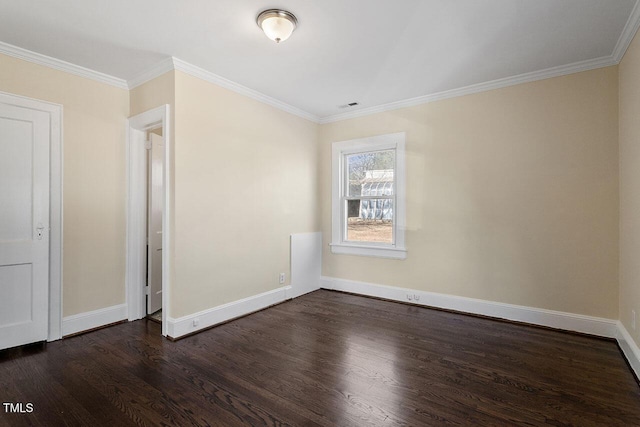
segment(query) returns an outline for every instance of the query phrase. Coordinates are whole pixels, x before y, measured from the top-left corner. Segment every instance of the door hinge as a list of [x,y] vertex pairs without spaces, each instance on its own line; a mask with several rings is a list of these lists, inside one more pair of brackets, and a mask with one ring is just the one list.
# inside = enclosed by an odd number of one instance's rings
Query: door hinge
[[150,140],[146,140],[145,143],[145,148],[146,150],[150,150],[152,146],[152,144]]
[[150,294],[150,288],[147,284],[147,286],[145,286],[145,294],[148,295]]

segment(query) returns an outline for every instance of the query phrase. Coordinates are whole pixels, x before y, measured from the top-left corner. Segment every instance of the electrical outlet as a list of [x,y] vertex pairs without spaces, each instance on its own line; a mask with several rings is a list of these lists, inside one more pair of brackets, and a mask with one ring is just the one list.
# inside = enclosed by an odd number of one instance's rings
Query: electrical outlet
[[285,282],[285,273],[280,273],[279,278],[279,282],[280,284],[284,284]]
[[416,294],[414,294],[414,299],[415,301],[419,301],[420,300],[420,296]]
[[632,310],[631,312],[632,316],[632,320],[631,325],[633,330],[637,329],[636,328],[636,314],[635,310]]
[[199,324],[199,318],[194,318],[192,322],[193,327],[197,327]]
[[411,294],[407,294],[407,298],[409,301],[413,300],[413,296]]

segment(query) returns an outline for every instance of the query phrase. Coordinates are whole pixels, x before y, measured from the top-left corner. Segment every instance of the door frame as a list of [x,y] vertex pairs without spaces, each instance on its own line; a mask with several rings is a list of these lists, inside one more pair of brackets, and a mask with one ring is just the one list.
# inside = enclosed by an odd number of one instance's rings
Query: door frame
[[129,321],[141,319],[146,316],[145,288],[146,284],[146,248],[147,220],[146,199],[147,195],[146,160],[147,156],[145,131],[161,127],[164,141],[163,178],[163,191],[164,195],[162,228],[163,226],[162,241],[163,248],[162,261],[163,290],[162,295],[162,335],[167,337],[167,321],[169,306],[170,284],[170,271],[169,256],[171,252],[170,206],[170,153],[171,141],[170,106],[166,104],[129,118],[128,123],[126,152],[127,156],[126,267],[126,296]]
[[36,110],[49,114],[50,122],[50,196],[49,203],[50,207],[49,220],[49,271],[48,336],[47,341],[62,339],[62,265],[63,253],[62,249],[63,223],[63,207],[62,202],[63,190],[62,186],[63,180],[63,125],[62,121],[63,109],[62,105],[0,91],[0,103]]

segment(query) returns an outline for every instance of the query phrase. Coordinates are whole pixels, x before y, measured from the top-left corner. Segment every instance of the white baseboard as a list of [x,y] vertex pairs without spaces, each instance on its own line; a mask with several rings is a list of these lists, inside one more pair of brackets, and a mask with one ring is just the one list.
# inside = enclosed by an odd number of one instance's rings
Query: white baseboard
[[62,333],[63,337],[107,325],[127,319],[127,304],[118,305],[83,313],[65,317],[62,320]]
[[321,287],[325,289],[336,290],[425,306],[446,309],[543,326],[558,329],[583,333],[610,338],[616,338],[618,329],[616,320],[581,315],[570,313],[469,298],[423,291],[347,280],[323,276],[321,280]]
[[640,349],[622,323],[618,320],[617,325],[617,334],[616,338],[619,345],[635,374],[637,378],[640,378]]
[[[242,316],[246,315],[284,301],[287,299],[287,293],[292,291],[290,287],[286,286],[253,296],[178,318],[173,318],[167,317],[167,335],[172,338],[177,338],[215,325]],[[193,325],[196,320],[197,325]]]

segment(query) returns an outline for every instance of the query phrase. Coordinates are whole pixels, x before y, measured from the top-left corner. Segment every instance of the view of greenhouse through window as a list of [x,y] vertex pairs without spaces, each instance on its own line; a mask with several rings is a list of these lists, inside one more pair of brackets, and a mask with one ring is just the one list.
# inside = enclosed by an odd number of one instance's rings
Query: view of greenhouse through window
[[347,171],[345,195],[347,222],[347,241],[393,244],[394,187],[395,150],[380,151],[349,154],[345,156]]

